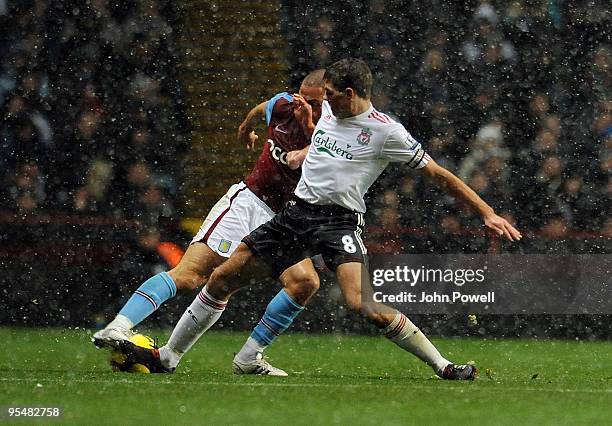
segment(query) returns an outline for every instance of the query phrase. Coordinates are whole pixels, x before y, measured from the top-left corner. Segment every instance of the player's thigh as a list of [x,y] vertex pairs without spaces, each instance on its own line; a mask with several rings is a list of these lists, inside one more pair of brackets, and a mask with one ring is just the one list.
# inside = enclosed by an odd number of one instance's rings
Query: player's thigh
[[178,265],[168,272],[179,289],[192,289],[201,286],[210,276],[214,268],[224,262],[225,258],[214,252],[207,244],[200,242],[195,242],[189,246]]
[[272,271],[268,266],[255,256],[249,247],[245,243],[241,243],[228,259],[215,269],[211,276],[207,286],[207,290],[212,296],[221,300],[227,300],[234,292],[243,287],[253,284],[261,283],[269,281],[272,275]]
[[305,305],[308,301],[316,292],[319,288],[320,282],[319,277],[316,271],[313,262],[309,257],[290,267],[283,272],[279,278],[285,290],[292,299],[301,305]]
[[255,256],[260,259],[260,263],[265,264],[272,270],[275,278],[280,276],[287,269],[300,262],[307,257],[306,250],[303,243],[298,236],[299,227],[304,225],[292,217],[285,209],[277,214],[269,221],[260,226],[243,239]]

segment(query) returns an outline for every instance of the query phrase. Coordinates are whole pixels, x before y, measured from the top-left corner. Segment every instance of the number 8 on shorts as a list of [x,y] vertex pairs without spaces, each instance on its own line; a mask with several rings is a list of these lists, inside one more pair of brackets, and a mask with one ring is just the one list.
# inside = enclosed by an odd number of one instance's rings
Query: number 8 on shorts
[[350,235],[345,235],[342,237],[342,241],[344,248],[344,250],[349,253],[355,253],[357,250],[352,236]]

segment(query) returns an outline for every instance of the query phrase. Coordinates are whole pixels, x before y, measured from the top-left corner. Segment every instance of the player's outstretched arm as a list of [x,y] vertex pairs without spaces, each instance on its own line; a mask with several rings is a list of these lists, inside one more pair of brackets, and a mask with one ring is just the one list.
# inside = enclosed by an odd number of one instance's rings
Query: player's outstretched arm
[[258,138],[254,131],[257,122],[265,116],[265,110],[268,102],[266,101],[251,109],[244,120],[240,125],[238,130],[237,139],[238,143],[241,143],[245,145],[247,149],[253,149]]
[[493,210],[481,197],[459,178],[449,171],[439,165],[431,159],[426,166],[420,169],[423,173],[434,181],[440,187],[455,197],[465,202],[474,210],[480,214],[483,218],[485,225],[496,232],[499,236],[504,236],[511,241],[519,241],[522,237],[521,233],[515,228],[505,219],[497,215]]

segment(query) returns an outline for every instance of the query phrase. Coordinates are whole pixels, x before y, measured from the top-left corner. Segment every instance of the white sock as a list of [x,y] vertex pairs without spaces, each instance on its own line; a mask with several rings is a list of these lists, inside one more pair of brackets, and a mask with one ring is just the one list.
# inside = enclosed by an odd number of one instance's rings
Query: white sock
[[176,368],[181,359],[184,354],[175,351],[166,345],[159,348],[160,361],[164,367],[169,368]]
[[160,359],[163,365],[167,368],[176,368],[181,358],[193,345],[220,317],[226,306],[227,302],[218,300],[211,296],[204,287],[184,313],[174,328],[169,340],[166,345],[160,348]]
[[114,329],[129,330],[130,330],[134,327],[133,323],[126,316],[119,314],[104,328]]
[[383,335],[400,347],[416,356],[433,368],[437,374],[441,374],[442,370],[451,362],[444,358],[435,347],[419,329],[404,315],[398,312],[391,324],[381,331]]
[[267,345],[262,345],[256,340],[249,336],[249,337],[241,349],[238,353],[235,358],[240,362],[247,363],[256,359],[258,353],[262,353],[266,349]]

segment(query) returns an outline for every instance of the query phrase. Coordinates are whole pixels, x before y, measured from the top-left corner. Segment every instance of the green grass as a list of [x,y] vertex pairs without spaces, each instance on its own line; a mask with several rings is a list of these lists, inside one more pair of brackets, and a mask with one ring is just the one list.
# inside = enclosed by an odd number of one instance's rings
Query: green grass
[[[431,370],[384,339],[373,337],[297,334],[284,336],[269,352],[270,361],[292,373],[288,378],[233,376],[230,367],[233,352],[237,351],[246,337],[246,333],[208,333],[186,357],[175,375],[141,375],[110,372],[107,362],[108,352],[95,349],[89,342],[89,334],[82,330],[18,329],[0,328],[0,339],[3,348],[0,360],[0,404],[5,412],[7,406],[61,406],[63,413],[59,424],[249,424],[278,424],[305,425],[332,424],[451,424],[456,425],[471,424],[612,424],[612,342],[591,342],[535,340],[433,339],[443,353],[457,362],[475,361],[481,369],[481,377],[473,383],[441,381],[433,377]],[[0,415],[0,423],[11,421]]]

